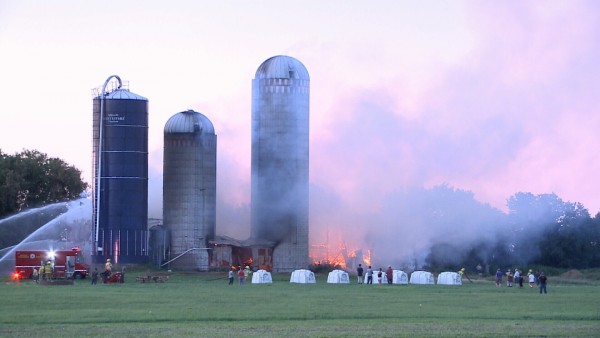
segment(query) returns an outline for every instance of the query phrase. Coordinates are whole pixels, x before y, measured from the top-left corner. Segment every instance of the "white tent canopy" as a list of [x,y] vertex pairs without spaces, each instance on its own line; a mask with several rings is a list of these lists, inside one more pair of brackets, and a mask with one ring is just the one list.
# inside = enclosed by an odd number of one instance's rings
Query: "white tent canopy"
[[271,273],[265,270],[261,269],[253,273],[252,280],[253,285],[254,284],[267,283],[272,283],[272,277]]
[[301,270],[296,270],[292,272],[290,280],[290,283],[316,283],[315,275],[312,271],[303,269],[299,269]]
[[[408,284],[408,277],[407,273],[401,270],[393,270],[393,275],[392,284]],[[385,271],[383,273],[382,284],[387,284],[388,282],[387,275]]]
[[407,273],[401,270],[393,270],[393,278],[392,283],[395,284],[408,284],[408,277]]
[[448,285],[462,285],[462,279],[459,273],[455,272],[443,272],[438,275],[437,284]]
[[432,273],[425,271],[415,271],[411,273],[410,280],[410,284],[435,284],[434,278]]
[[342,284],[348,284],[350,283],[349,278],[349,274],[346,272],[342,270],[332,270],[328,275],[327,283]]

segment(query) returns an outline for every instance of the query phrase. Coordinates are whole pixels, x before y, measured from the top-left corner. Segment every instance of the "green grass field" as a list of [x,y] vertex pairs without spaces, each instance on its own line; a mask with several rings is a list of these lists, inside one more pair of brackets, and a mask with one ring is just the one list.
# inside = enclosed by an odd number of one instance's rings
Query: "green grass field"
[[250,284],[229,286],[223,273],[173,274],[167,283],[135,283],[135,272],[129,272],[125,284],[91,286],[89,280],[78,281],[72,286],[40,286],[30,281],[12,282],[6,277],[0,286],[0,337],[27,336],[61,337],[84,336],[143,337],[186,336],[217,337],[276,337],[299,336],[334,337],[495,336],[575,336],[600,337],[600,289],[597,281],[570,281],[549,277],[548,294],[541,296],[536,288],[496,288],[490,280],[480,280],[460,286],[424,285],[335,285],[326,283],[326,275],[317,275],[317,284],[289,284],[289,274],[275,274],[273,284]]

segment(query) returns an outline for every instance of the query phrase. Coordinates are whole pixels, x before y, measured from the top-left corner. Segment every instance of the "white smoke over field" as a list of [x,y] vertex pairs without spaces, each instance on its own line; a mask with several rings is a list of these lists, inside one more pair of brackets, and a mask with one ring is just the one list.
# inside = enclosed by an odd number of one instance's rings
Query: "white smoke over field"
[[[311,237],[314,242],[322,242],[326,237],[331,241],[343,241],[348,248],[371,253],[371,264],[375,266],[416,267],[422,266],[433,245],[440,243],[449,243],[463,247],[481,241],[493,244],[496,233],[502,224],[506,224],[505,214],[498,210],[475,200],[472,193],[452,188],[446,185],[441,185],[430,189],[414,188],[391,192],[385,199],[385,204],[376,212],[358,209],[349,212],[334,201],[337,208],[328,209],[322,204],[311,209]],[[452,252],[447,257],[454,255],[457,265],[462,258],[458,252]],[[330,251],[334,251],[339,242],[329,243]],[[330,199],[323,195],[322,200]]]

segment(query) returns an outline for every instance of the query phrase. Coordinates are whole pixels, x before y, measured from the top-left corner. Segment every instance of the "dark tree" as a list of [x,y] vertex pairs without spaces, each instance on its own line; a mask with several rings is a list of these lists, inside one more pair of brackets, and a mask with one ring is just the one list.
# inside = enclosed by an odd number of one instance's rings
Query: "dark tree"
[[590,267],[600,267],[600,213],[598,213],[590,222],[585,224],[586,232],[586,242],[591,253],[589,256],[589,263]]
[[541,264],[555,267],[568,268],[589,268],[598,266],[597,258],[599,253],[598,240],[598,224],[597,220],[582,215],[576,211],[572,214],[568,214],[561,218],[557,223],[552,226],[547,228],[542,237],[540,244],[540,251],[543,253],[538,261]]
[[[497,222],[500,226],[490,229],[492,236],[477,238],[473,240],[457,241],[448,240],[448,236],[432,243],[429,254],[426,259],[426,264],[433,269],[456,269],[462,267],[469,269],[479,264],[486,273],[490,267],[492,272],[497,268],[503,269],[525,268],[532,265],[542,265],[560,268],[589,268],[600,267],[600,214],[591,219],[587,209],[580,203],[565,202],[554,194],[544,194],[538,195],[520,192],[508,199],[509,214],[504,216],[506,220]],[[465,219],[472,218],[475,208],[473,212],[466,214]]]
[[509,199],[510,219],[512,234],[511,242],[512,252],[512,261],[514,265],[537,264],[563,268],[587,268],[597,266],[594,262],[594,258],[598,250],[596,243],[597,223],[591,218],[587,209],[580,203],[564,202],[554,194],[535,195],[528,193],[519,193]]
[[8,155],[0,152],[0,218],[21,211],[26,208],[75,199],[87,188],[87,184],[81,180],[81,171],[58,158],[49,158],[47,155],[34,150],[25,150],[14,155]]

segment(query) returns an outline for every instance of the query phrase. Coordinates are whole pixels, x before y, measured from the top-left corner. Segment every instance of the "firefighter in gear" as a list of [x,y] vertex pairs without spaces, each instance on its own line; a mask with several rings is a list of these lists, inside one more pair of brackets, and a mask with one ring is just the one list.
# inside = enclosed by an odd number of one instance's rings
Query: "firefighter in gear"
[[246,266],[243,272],[244,274],[245,280],[247,281],[249,277],[249,276],[252,272],[249,266]]
[[45,280],[46,279],[45,268],[45,263],[43,262],[41,262],[39,270],[39,277],[41,280]]
[[53,272],[53,268],[52,264],[50,260],[48,260],[43,268],[44,268],[44,275],[46,280],[51,280],[52,278]]
[[463,277],[466,277],[469,281],[469,282],[473,283],[472,281],[467,275],[465,271],[465,268],[464,267],[460,269],[459,272],[458,272],[461,278],[461,281]]
[[105,284],[106,282],[111,275],[112,268],[112,264],[110,260],[111,259],[107,259],[105,264],[104,279]]

